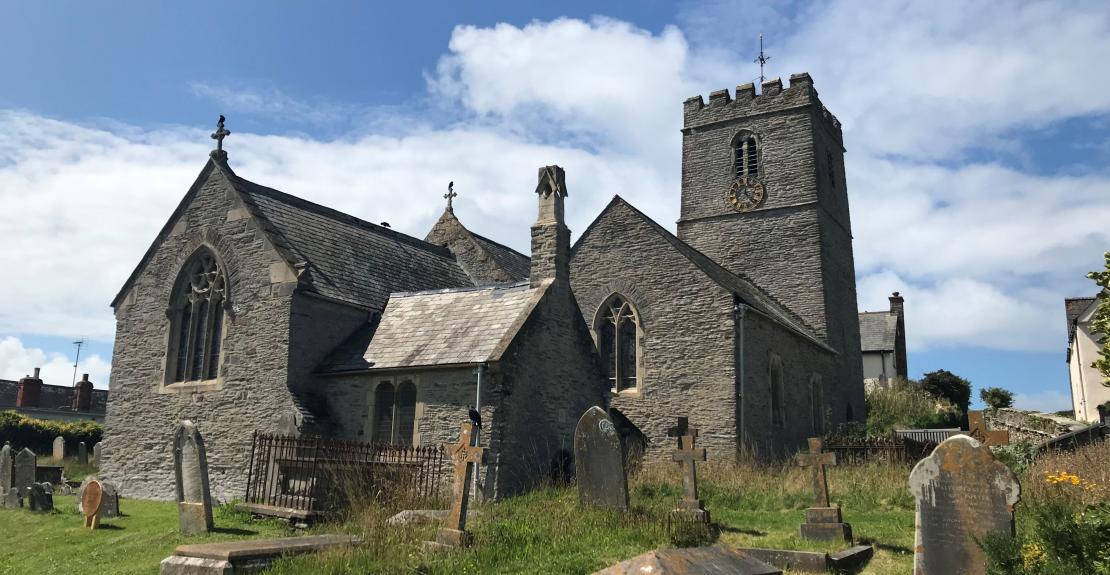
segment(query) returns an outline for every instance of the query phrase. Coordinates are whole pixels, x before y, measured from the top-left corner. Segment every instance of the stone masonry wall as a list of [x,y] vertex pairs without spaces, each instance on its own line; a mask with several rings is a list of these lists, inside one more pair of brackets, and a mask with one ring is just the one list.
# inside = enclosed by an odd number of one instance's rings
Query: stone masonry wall
[[[172,499],[174,495],[172,436],[177,420],[188,419],[196,423],[205,438],[213,498],[224,501],[244,496],[252,431],[276,431],[277,416],[294,409],[286,384],[291,296],[296,280],[246,212],[222,173],[214,169],[164,240],[116,310],[117,324],[101,471],[103,478],[118,484],[122,496],[131,498]],[[186,384],[164,385],[170,293],[183,263],[201,244],[211,247],[227,269],[230,308],[226,320],[218,380],[199,386]]]
[[611,403],[646,436],[645,457],[649,460],[668,460],[674,443],[665,433],[681,415],[689,417],[691,425],[700,429],[699,441],[715,460],[735,458],[737,447],[736,381],[734,355],[733,296],[708,278],[621,200],[600,215],[575,246],[571,262],[571,284],[587,325],[591,326],[602,303],[613,293],[620,293],[635,307],[641,324],[642,341],[639,391],[616,393]]
[[515,280],[499,266],[496,260],[474,240],[470,233],[461,224],[452,211],[445,211],[427,235],[425,241],[436,245],[445,246],[450,250],[469,277],[479,285],[506,283],[513,283]]

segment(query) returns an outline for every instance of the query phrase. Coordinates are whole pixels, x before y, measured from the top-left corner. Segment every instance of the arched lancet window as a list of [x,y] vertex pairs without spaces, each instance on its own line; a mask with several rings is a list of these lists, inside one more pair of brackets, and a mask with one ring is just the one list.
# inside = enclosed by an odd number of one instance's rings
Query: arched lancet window
[[214,253],[206,248],[200,248],[184,265],[174,290],[171,305],[171,330],[170,353],[172,382],[197,381],[218,378],[227,284],[223,269]]
[[758,144],[756,138],[749,134],[742,134],[734,140],[734,162],[733,166],[734,172],[734,177],[738,179],[745,178],[748,180],[755,180],[759,178],[760,173]]
[[412,381],[404,381],[395,387],[390,381],[383,381],[375,388],[374,403],[373,442],[407,446],[412,445],[415,427],[416,397],[416,388]]
[[772,425],[781,426],[785,425],[785,420],[783,368],[781,358],[773,355],[770,362],[768,378],[770,390],[771,416]]
[[639,383],[640,326],[637,313],[624,297],[615,294],[602,306],[595,321],[599,349],[607,376],[614,391],[636,390]]
[[830,150],[826,150],[826,168],[829,181],[832,188],[836,189],[836,178],[834,160],[833,154]]
[[811,375],[810,385],[811,418],[812,430],[815,436],[824,433],[824,409],[823,382],[821,374],[815,373]]

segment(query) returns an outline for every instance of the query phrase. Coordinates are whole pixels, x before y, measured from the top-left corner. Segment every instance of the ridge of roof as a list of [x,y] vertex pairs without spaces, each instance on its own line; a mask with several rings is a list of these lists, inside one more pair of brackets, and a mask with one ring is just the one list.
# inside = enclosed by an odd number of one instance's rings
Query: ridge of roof
[[504,290],[526,288],[530,287],[530,281],[522,281],[509,284],[490,284],[478,286],[473,286],[453,288],[447,288],[402,292],[394,292],[390,293],[390,298],[398,298],[429,295],[452,293],[458,293],[489,290]]
[[578,246],[605,214],[618,205],[626,206],[653,230],[671,244],[675,249],[703,272],[711,280],[742,299],[746,303],[771,319],[825,349],[836,351],[814,334],[812,328],[780,301],[747,277],[729,270],[687,243],[653,220],[619,195],[615,195],[609,203],[580,236],[571,250],[572,257]]

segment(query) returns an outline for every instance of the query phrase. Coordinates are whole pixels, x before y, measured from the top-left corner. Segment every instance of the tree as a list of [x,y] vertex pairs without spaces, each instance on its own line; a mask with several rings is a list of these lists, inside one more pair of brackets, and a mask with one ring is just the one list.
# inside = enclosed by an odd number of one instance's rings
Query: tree
[[1012,407],[1014,399],[1013,393],[1000,387],[989,387],[980,389],[979,396],[981,400],[992,409],[1007,408]]
[[961,413],[966,413],[970,402],[971,392],[971,385],[969,381],[946,370],[942,369],[924,374],[920,384],[924,390],[935,397],[947,400],[960,409]]
[[1105,270],[1100,272],[1091,272],[1086,275],[1103,289],[1098,295],[1099,303],[1091,322],[1092,333],[1101,335],[1097,343],[1100,345],[1099,358],[1090,365],[1099,370],[1103,377],[1102,385],[1110,387],[1110,252],[1106,252],[1104,256],[1105,260]]

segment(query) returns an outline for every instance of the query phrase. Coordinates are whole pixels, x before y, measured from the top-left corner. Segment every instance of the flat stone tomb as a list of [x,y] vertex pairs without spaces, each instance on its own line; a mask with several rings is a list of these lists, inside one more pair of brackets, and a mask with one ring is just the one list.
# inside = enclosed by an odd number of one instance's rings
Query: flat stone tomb
[[354,536],[340,535],[317,535],[311,536],[189,545],[178,546],[173,555],[160,562],[160,575],[226,575],[236,573],[257,573],[266,569],[279,557],[318,552],[330,548],[360,544],[360,540]]
[[438,530],[436,542],[426,542],[425,547],[430,550],[439,550],[464,547],[471,545],[471,536],[465,529],[471,484],[474,473],[474,465],[486,463],[487,450],[477,445],[477,426],[471,422],[462,423],[458,442],[446,446],[454,465],[454,473],[452,505],[443,527]]
[[594,575],[640,575],[644,574],[663,575],[779,575],[783,573],[780,569],[750,556],[743,551],[723,546],[654,550],[596,572]]
[[212,507],[206,456],[203,439],[195,425],[186,419],[179,423],[174,436],[176,494],[179,510],[179,525],[181,533],[188,534],[207,532],[213,529]]
[[85,520],[85,527],[92,529],[96,529],[99,525],[100,511],[102,503],[103,491],[101,483],[93,478],[83,489],[80,497],[82,510]]
[[616,508],[622,510],[628,510],[628,489],[620,438],[613,421],[601,407],[593,406],[582,415],[575,430],[574,439],[575,464],[580,504]]
[[997,446],[1009,444],[1009,432],[1004,430],[996,431],[991,431],[987,427],[983,411],[969,411],[968,416],[969,430],[968,435],[982,443],[989,446]]
[[58,436],[53,440],[52,449],[52,458],[56,461],[61,461],[64,459],[65,451],[65,444],[63,436]]
[[696,428],[689,427],[688,418],[679,417],[676,426],[668,430],[668,436],[678,437],[678,448],[672,455],[672,459],[678,463],[682,469],[683,487],[683,496],[679,504],[678,511],[692,515],[698,521],[709,523],[710,516],[698,494],[697,471],[696,466],[698,461],[707,461],[707,454],[705,449],[695,447],[698,432]]
[[6,495],[8,491],[13,485],[13,458],[10,444],[6,444],[0,448],[0,496]]
[[992,533],[1014,534],[1014,507],[1020,499],[1020,486],[1012,470],[994,458],[989,447],[966,435],[956,435],[942,442],[930,456],[917,463],[910,475],[909,486],[916,500],[915,575],[983,575],[985,571],[985,556],[977,542]]
[[13,472],[13,486],[18,489],[21,497],[27,497],[31,486],[35,481],[35,477],[37,462],[37,457],[30,449],[26,448],[15,454]]
[[836,458],[834,453],[824,453],[822,437],[808,438],[809,453],[800,453],[795,457],[801,467],[809,467],[812,471],[812,483],[814,494],[814,505],[806,510],[806,522],[800,526],[800,536],[807,539],[852,541],[852,532],[850,524],[842,522],[841,508],[830,504],[825,466],[836,466]]

